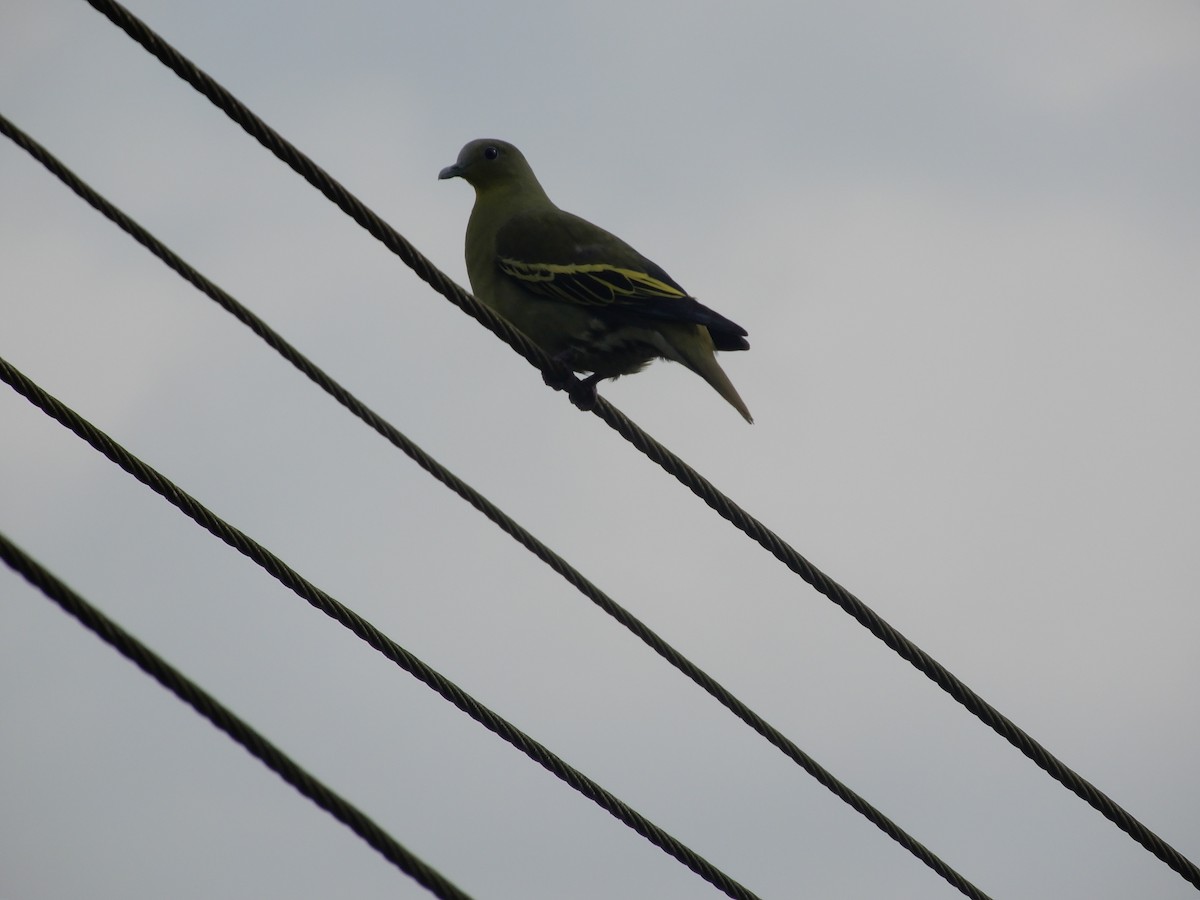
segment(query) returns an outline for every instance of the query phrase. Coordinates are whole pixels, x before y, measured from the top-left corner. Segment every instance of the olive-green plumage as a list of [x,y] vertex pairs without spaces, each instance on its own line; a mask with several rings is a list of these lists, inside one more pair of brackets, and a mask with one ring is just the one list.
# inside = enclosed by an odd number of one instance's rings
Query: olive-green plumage
[[454,164],[440,171],[440,179],[462,177],[476,189],[476,199],[466,231],[466,266],[475,296],[552,356],[577,371],[591,372],[590,385],[601,379],[637,372],[656,357],[677,361],[702,377],[750,422],[749,411],[715,358],[715,350],[748,350],[744,329],[693,299],[667,273],[616,236],[553,205],[519,149],[502,141],[486,139],[467,143]]

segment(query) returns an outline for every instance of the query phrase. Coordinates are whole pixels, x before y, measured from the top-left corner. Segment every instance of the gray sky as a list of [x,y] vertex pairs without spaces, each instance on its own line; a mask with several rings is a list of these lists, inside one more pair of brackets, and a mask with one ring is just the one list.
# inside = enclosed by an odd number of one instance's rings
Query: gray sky
[[[142,2],[132,9],[347,185],[460,283],[469,186],[435,179],[469,138],[499,136],[522,146],[555,201],[626,237],[706,303],[748,328],[753,350],[721,360],[757,418],[750,427],[697,377],[667,363],[601,388],[604,395],[1192,860],[1200,857],[1200,717],[1196,709],[1200,502],[1200,8],[1185,2],[697,4],[429,3]],[[516,355],[420,283],[400,262],[83,2],[11,0],[0,9],[0,110],[445,464],[486,494],[866,798],[995,898],[1184,898],[1195,891],[591,417],[577,412]],[[764,897],[933,898],[959,894],[783,757],[73,195],[12,144],[0,142],[0,355],[430,664]],[[0,529],[468,891],[482,898],[710,898],[716,891],[277,585],[6,388],[0,391]],[[4,568],[0,589],[0,898],[422,897],[426,893]]]

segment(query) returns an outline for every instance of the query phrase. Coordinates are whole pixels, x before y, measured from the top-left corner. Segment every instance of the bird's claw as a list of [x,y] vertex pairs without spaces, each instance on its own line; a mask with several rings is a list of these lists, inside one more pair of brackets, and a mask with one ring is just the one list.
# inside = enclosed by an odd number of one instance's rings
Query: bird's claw
[[555,390],[562,391],[570,391],[571,387],[571,383],[576,380],[569,375],[548,369],[542,371],[543,379],[546,385]]
[[566,392],[575,406],[584,411],[589,411],[594,408],[597,397],[597,382],[602,379],[595,375],[591,375],[584,379],[578,379],[567,373],[551,370],[543,370],[542,374],[544,382],[553,389]]
[[594,409],[597,398],[597,379],[590,378],[578,381],[567,391],[572,403],[579,409],[586,412]]

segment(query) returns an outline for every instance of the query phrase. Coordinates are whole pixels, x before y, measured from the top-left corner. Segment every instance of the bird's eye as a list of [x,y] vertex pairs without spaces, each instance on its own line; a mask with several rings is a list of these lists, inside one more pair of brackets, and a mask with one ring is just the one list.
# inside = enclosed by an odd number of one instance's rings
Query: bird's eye
[[497,147],[493,146],[489,146],[484,149],[483,154],[484,158],[488,160],[495,160],[499,155],[499,151]]

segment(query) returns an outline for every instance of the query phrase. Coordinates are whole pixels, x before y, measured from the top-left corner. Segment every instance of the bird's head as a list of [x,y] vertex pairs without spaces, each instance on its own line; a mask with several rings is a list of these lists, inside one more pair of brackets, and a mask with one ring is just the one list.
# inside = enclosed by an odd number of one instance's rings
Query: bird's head
[[538,183],[529,165],[522,154],[515,146],[503,141],[492,139],[478,139],[466,144],[461,150],[455,163],[441,170],[438,179],[463,178],[480,192],[497,187],[527,188]]

